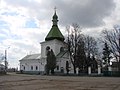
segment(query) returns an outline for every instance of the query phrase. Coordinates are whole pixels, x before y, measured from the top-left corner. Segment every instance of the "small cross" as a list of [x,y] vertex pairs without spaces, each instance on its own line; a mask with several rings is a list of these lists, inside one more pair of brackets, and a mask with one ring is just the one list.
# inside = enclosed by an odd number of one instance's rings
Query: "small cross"
[[54,9],[56,13],[56,8],[57,10],[56,5],[54,8]]

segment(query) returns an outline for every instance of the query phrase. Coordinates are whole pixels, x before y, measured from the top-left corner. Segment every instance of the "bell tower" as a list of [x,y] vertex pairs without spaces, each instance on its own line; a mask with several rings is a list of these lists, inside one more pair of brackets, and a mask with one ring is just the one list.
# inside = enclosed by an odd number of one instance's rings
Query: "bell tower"
[[53,23],[52,27],[49,32],[45,38],[45,41],[41,43],[41,57],[44,57],[42,58],[46,57],[46,48],[50,47],[48,48],[51,49],[52,49],[55,55],[59,55],[57,54],[61,52],[60,51],[61,47],[64,47],[64,39],[65,39],[63,35],[59,29],[58,26],[58,20],[59,22],[58,17],[56,11],[56,7],[54,13],[54,14],[52,18],[52,23]]

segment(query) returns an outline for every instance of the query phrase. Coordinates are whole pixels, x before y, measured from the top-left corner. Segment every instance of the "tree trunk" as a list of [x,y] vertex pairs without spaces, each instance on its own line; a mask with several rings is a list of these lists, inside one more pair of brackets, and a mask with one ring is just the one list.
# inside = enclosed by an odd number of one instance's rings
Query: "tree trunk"
[[119,56],[118,67],[118,71],[120,71],[120,58]]
[[74,74],[76,74],[76,68],[74,64],[73,66],[74,70]]
[[51,74],[54,75],[54,69],[51,69]]

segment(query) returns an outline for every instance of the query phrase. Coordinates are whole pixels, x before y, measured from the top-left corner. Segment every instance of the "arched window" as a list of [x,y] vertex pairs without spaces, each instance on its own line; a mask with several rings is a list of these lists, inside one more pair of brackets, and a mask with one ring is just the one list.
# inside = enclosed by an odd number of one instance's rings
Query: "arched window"
[[64,51],[64,47],[61,47],[60,50],[60,52],[63,52]]
[[50,49],[50,47],[48,45],[46,48],[46,56],[47,54]]
[[49,50],[51,48],[48,46],[47,45],[46,50]]
[[23,68],[25,71],[25,66]]
[[59,70],[59,66],[58,65],[56,66],[57,70]]
[[36,70],[38,70],[38,66],[36,66]]
[[33,66],[31,66],[31,70],[33,70]]

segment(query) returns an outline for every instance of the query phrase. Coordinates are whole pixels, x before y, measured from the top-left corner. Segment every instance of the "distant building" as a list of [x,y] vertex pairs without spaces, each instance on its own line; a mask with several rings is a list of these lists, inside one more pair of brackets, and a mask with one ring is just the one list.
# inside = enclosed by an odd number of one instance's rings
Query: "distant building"
[[17,72],[18,70],[18,68],[9,68],[8,67],[7,72]]
[[0,64],[0,72],[3,71],[5,71],[5,66],[2,64]]
[[57,17],[56,11],[55,11],[52,22],[53,22],[52,28],[51,29],[45,39],[45,41],[40,43],[41,45],[41,54],[36,54],[28,55],[21,59],[20,62],[20,68],[21,72],[37,73],[45,73],[45,69],[47,68],[45,68],[47,61],[46,63],[46,59],[47,55],[46,57],[47,48],[51,49],[50,50],[52,49],[56,57],[57,65],[55,71],[56,72],[62,73],[66,73],[66,62],[70,64],[68,65],[72,68],[70,68],[70,73],[73,73],[73,67],[71,61],[70,61],[68,52],[66,48],[67,46],[65,42],[64,41],[64,37],[60,31],[57,24],[58,20],[58,15]]

